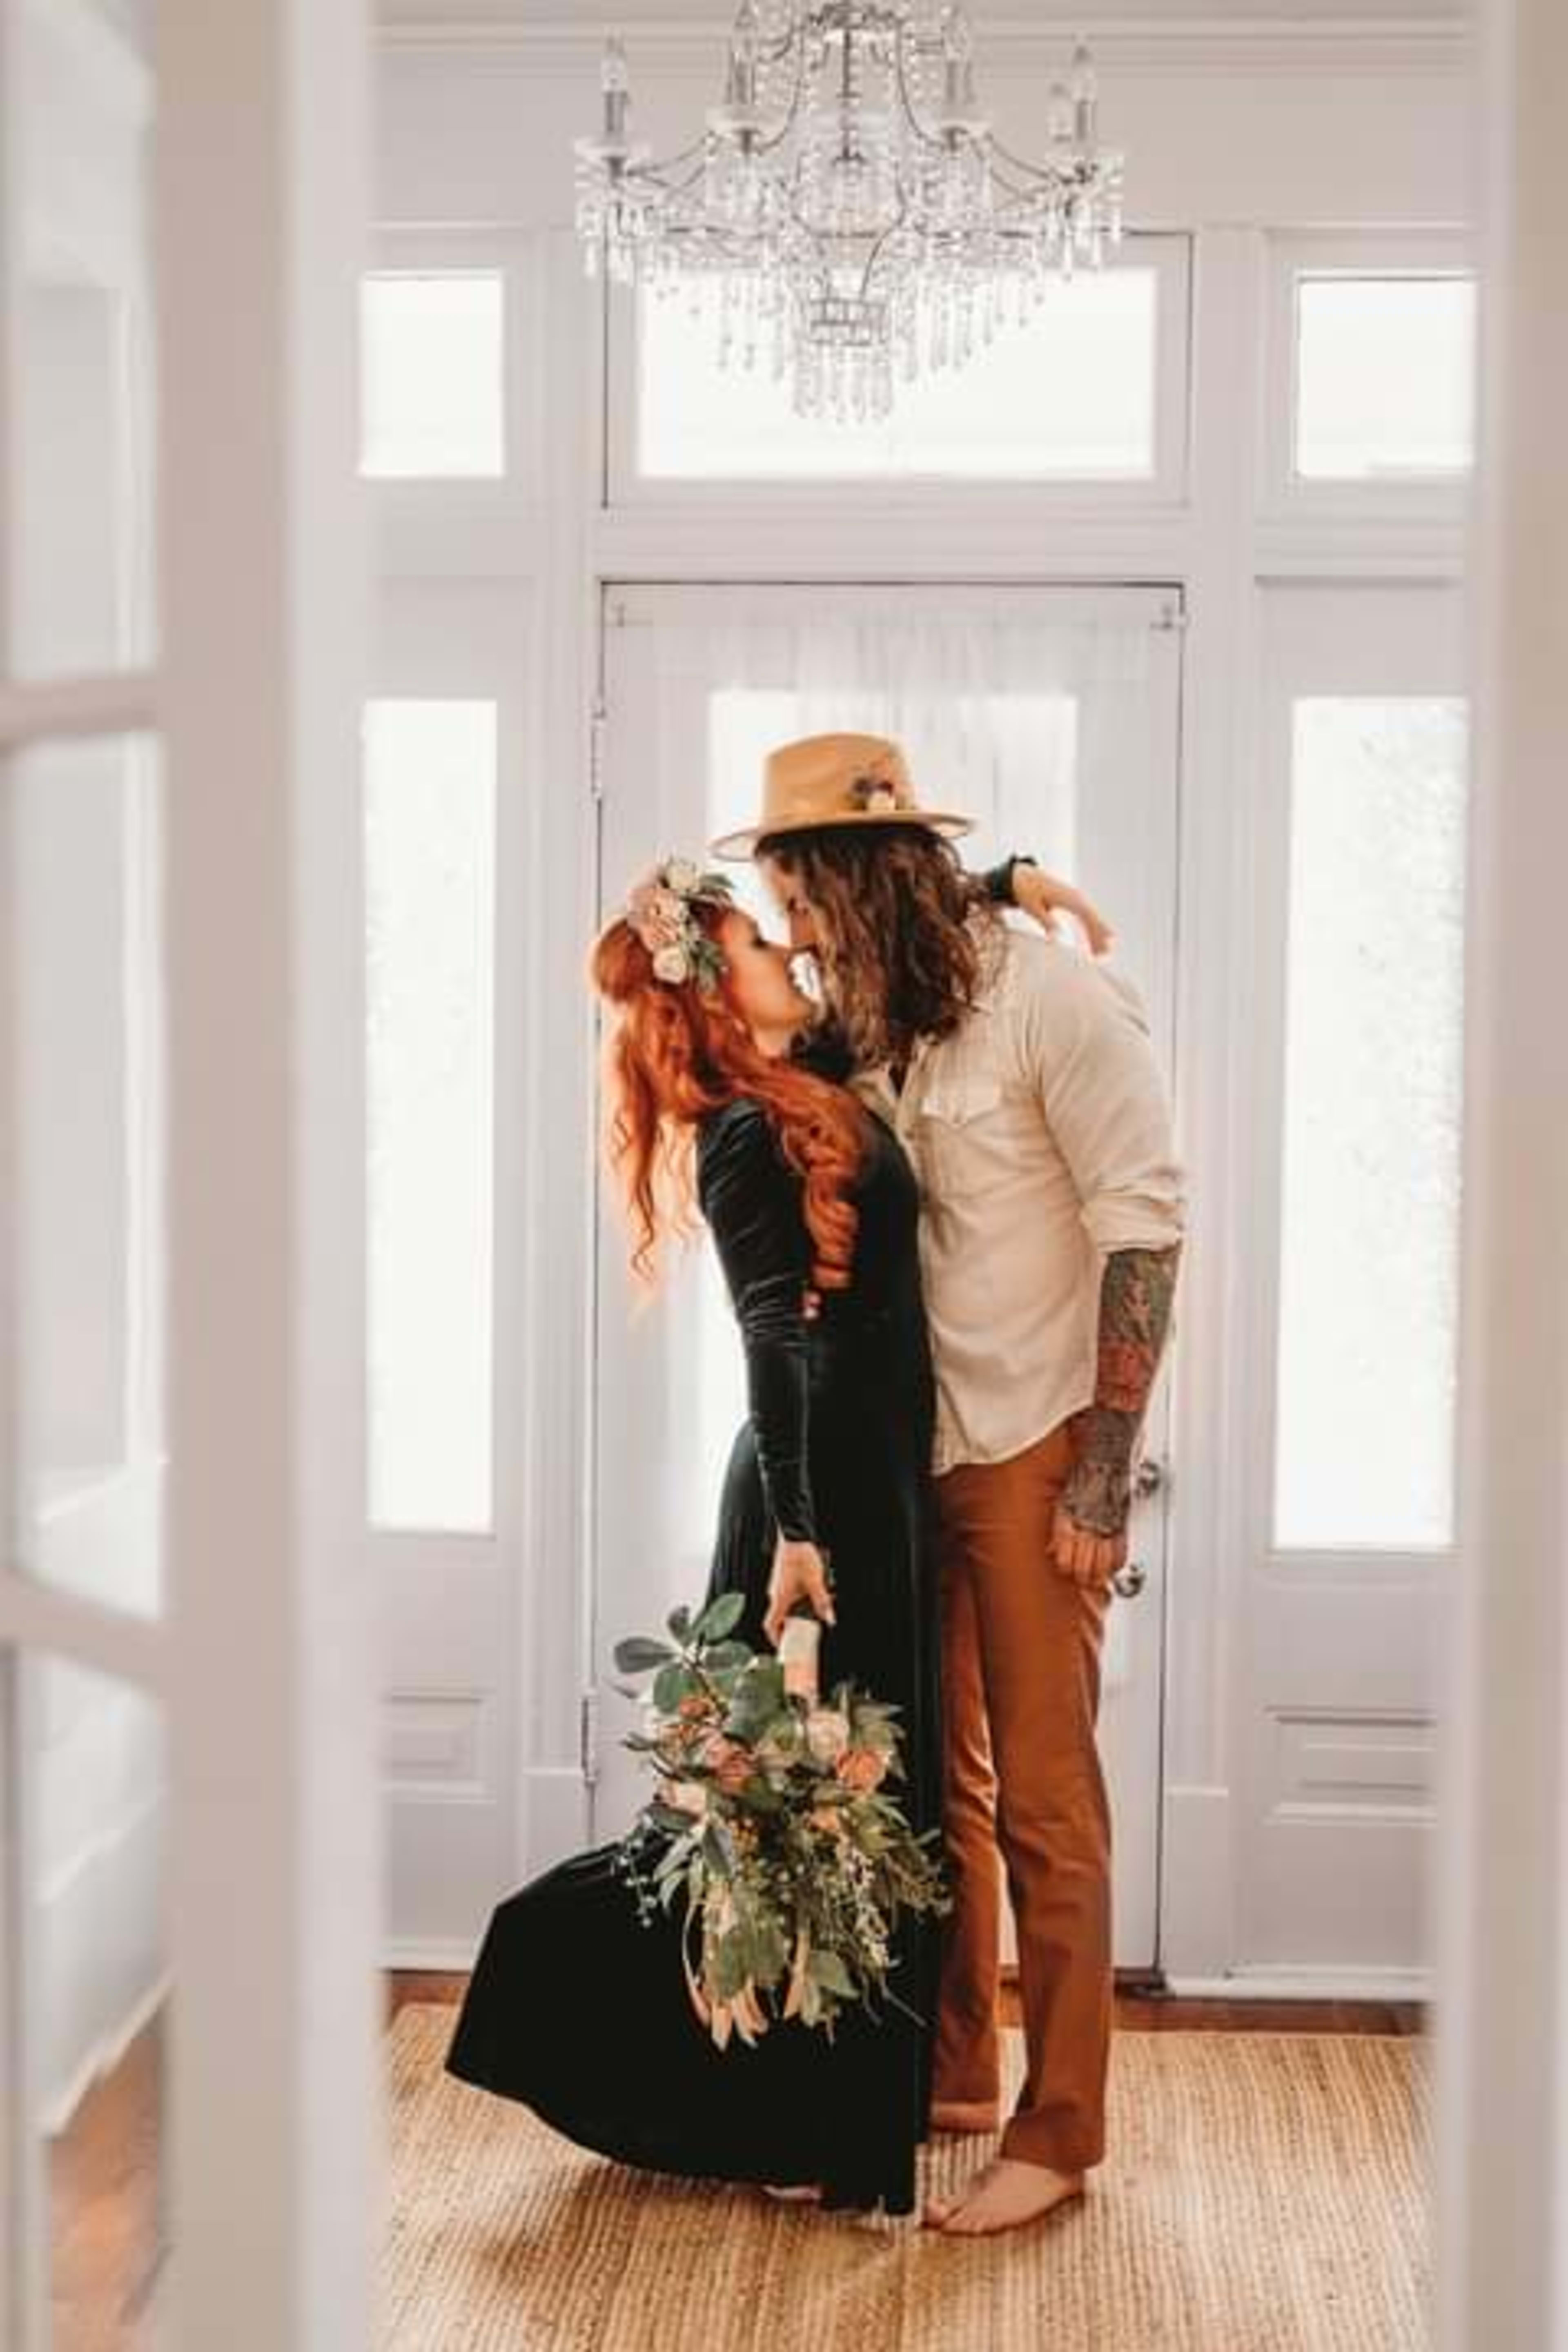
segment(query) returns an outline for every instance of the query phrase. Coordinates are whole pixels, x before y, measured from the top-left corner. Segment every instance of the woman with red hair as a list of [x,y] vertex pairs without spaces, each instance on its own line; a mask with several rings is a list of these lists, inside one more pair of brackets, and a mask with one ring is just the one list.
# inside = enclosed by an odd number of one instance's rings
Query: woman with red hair
[[[940,1823],[939,1655],[928,1484],[934,1401],[916,1255],[919,1200],[908,1164],[890,1130],[802,1047],[817,1012],[792,978],[790,955],[731,901],[726,883],[673,859],[639,887],[595,945],[591,976],[608,1010],[605,1151],[629,1215],[632,1265],[652,1282],[661,1245],[702,1215],[721,1257],[744,1349],[750,1408],[726,1473],[709,1595],[737,1590],[745,1604],[735,1635],[759,1650],[780,1634],[788,1602],[805,1593],[822,1622],[821,1686],[850,1679],[900,1709],[904,1769],[899,1801],[917,1833]],[[445,2063],[459,2078],[525,2103],[577,2143],[653,2169],[816,2191],[830,2206],[914,2211],[916,2147],[926,2135],[939,1931],[930,1916],[903,1915],[893,1933],[895,2006],[846,2011],[832,2035],[779,2023],[749,2050],[717,2050],[689,2006],[676,1915],[658,1909],[645,1925],[616,1865],[613,1843],[579,1853],[531,1881],[494,1912]]]
[[[651,1284],[663,1243],[705,1220],[721,1258],[744,1349],[750,1408],[726,1471],[708,1596],[742,1594],[737,1636],[759,1651],[803,1601],[821,1621],[821,1687],[850,1680],[897,1709],[902,1740],[901,1808],[917,1834],[940,1827],[941,1776],[938,1601],[930,1475],[935,1396],[919,1277],[917,1185],[893,1131],[841,1083],[848,1055],[813,1034],[818,1009],[795,984],[791,955],[732,902],[725,878],[672,858],[637,886],[594,946],[591,979],[607,1006],[605,1152],[629,1216],[632,1266]],[[493,1913],[444,2063],[460,2079],[524,2103],[574,2141],[622,2161],[669,2173],[756,2183],[839,2207],[914,2212],[916,2147],[928,2135],[941,1931],[931,1913],[902,1912],[891,1935],[893,2000],[878,2015],[850,2005],[827,2034],[780,2022],[747,2049],[717,2049],[687,2000],[679,1918],[659,1906],[644,1921],[617,1866],[617,1841],[571,1857],[528,1883]],[[979,886],[1011,897],[1012,862]],[[1029,906],[1045,921],[1052,898]]]

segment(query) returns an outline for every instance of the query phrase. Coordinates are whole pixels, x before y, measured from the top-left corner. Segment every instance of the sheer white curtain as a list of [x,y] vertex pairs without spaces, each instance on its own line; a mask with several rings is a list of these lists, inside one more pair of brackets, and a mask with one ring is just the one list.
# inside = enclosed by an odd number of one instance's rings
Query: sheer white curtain
[[[700,852],[712,836],[756,820],[766,751],[796,736],[839,729],[890,734],[903,745],[921,802],[978,819],[961,852],[974,866],[1025,849],[1102,898],[1118,929],[1118,957],[1163,1007],[1168,989],[1173,844],[1169,836],[1172,690],[1155,678],[1163,594],[1147,589],[728,585],[628,588],[613,598],[607,646],[611,732],[605,842],[605,906],[617,905],[628,879],[662,850]],[[667,1608],[701,1591],[725,1457],[744,1408],[740,1352],[711,1248],[702,1244],[674,1267],[657,1304],[636,1315],[617,1263],[603,1286],[600,1358],[600,1556],[597,1637],[602,1654],[626,1632],[654,1629]],[[618,1785],[613,1724],[606,1722],[605,1817],[636,1791]],[[728,869],[768,928],[778,922],[748,866]]]
[[1127,612],[1127,593],[851,586],[665,591],[658,609],[646,783],[657,811],[678,838],[697,826],[704,839],[755,817],[766,751],[792,737],[838,729],[891,734],[904,746],[920,796],[928,803],[973,814],[980,821],[963,851],[972,864],[1025,846],[1066,874],[1094,883],[1094,812],[1082,805],[1080,784],[1119,752],[1136,751],[1136,729],[1145,723],[1151,630],[1145,614]]

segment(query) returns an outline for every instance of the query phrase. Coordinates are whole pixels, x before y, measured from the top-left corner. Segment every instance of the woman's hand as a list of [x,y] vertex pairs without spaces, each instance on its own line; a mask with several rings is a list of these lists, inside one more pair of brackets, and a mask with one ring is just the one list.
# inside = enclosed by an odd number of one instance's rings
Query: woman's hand
[[1071,915],[1082,928],[1092,954],[1098,956],[1108,952],[1114,940],[1114,931],[1086,896],[1068,884],[1041,867],[1019,862],[1011,868],[1014,902],[1052,937],[1059,934],[1063,914]]
[[832,1626],[836,1622],[832,1595],[828,1587],[826,1558],[815,1543],[779,1537],[776,1544],[763,1630],[776,1648],[794,1603],[805,1599],[819,1620]]

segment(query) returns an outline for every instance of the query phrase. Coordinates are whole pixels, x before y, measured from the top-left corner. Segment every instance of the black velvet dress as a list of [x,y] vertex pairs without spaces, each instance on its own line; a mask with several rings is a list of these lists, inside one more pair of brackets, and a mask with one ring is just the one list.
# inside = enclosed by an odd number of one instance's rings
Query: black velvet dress
[[[890,1986],[921,2023],[890,2002],[842,2011],[832,2038],[796,2021],[775,2021],[754,2046],[715,2047],[690,2007],[679,1958],[682,1902],[643,1923],[608,1843],[571,1857],[531,1880],[492,1914],[444,2063],[455,2076],[528,2105],[571,2139],[624,2162],[690,2177],[824,2186],[826,2204],[906,2214],[915,2210],[915,2149],[927,2134],[942,1922],[904,1914],[895,1930]],[[858,1184],[858,1229],[851,1289],[825,1296],[816,1318],[802,1312],[811,1260],[799,1186],[760,1104],[741,1100],[705,1121],[698,1145],[699,1196],[723,1265],[745,1348],[750,1410],[727,1468],[709,1593],[738,1589],[747,1601],[738,1636],[765,1650],[763,1624],[775,1531],[815,1539],[829,1555],[837,1622],[824,1629],[819,1668],[824,1693],[847,1676],[900,1708],[906,1780],[889,1783],[918,1832],[940,1824],[939,1611],[928,1479],[934,1397],[917,1265],[917,1187],[899,1144],[878,1119]]]

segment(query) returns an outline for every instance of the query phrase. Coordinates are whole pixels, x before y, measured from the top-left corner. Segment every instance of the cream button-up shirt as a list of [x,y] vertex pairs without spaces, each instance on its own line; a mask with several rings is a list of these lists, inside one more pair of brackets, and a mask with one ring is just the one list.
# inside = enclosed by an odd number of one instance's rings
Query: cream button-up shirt
[[859,1081],[910,1153],[922,1195],[920,1251],[938,1391],[934,1466],[938,1475],[960,1464],[1000,1461],[1025,1450],[1096,1397],[1099,1305],[1104,1258],[1114,1250],[1168,1248],[1184,1233],[1185,1179],[1173,1148],[1170,1106],[1139,992],[1127,977],[1062,942],[1005,927],[978,1006],[952,1037],[919,1045],[898,1095],[883,1072]]

